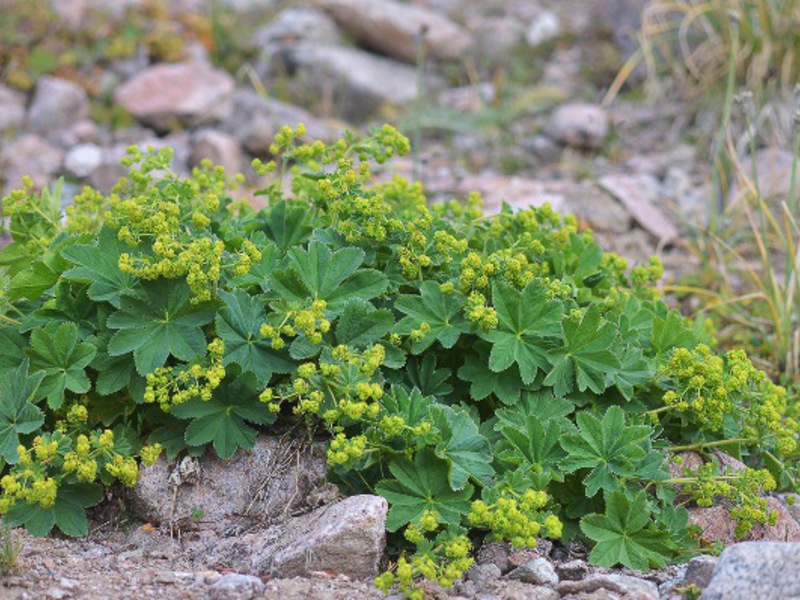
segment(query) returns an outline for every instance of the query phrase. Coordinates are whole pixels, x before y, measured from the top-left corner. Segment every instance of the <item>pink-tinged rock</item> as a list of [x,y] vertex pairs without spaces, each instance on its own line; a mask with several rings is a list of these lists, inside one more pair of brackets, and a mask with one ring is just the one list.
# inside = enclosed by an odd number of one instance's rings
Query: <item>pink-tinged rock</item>
[[338,25],[366,47],[382,52],[399,60],[414,64],[417,60],[419,42],[424,43],[424,53],[426,57],[437,59],[456,59],[462,56],[471,45],[470,35],[458,25],[443,15],[421,7],[388,0],[318,0],[319,4],[336,20]]
[[4,146],[0,155],[0,172],[6,183],[5,191],[21,186],[20,179],[26,175],[31,177],[37,187],[42,187],[48,184],[53,176],[60,170],[63,159],[63,152],[48,143],[38,135],[32,134],[27,134]]
[[159,64],[148,68],[121,85],[115,92],[115,100],[141,123],[162,131],[183,127],[193,128],[205,124],[210,124],[225,118],[230,114],[232,107],[231,101],[234,89],[234,81],[230,75],[203,62],[189,62],[173,64]]
[[679,234],[677,229],[669,216],[654,203],[655,196],[643,181],[636,176],[620,175],[607,175],[599,179],[599,185],[622,203],[636,222],[642,227],[661,241],[666,242],[675,240]]
[[[735,533],[736,522],[730,516],[730,502],[722,498],[719,504],[708,507],[688,507],[690,525],[694,525],[700,528],[702,541],[711,543],[719,541],[726,545],[744,541],[800,541],[800,523],[792,513],[792,509],[781,496],[766,496],[768,504],[767,509],[777,511],[778,517],[774,526],[756,524],[744,538],[737,537]],[[669,464],[670,477],[682,477],[696,470],[707,461],[697,452],[681,452],[679,463],[673,459]],[[712,453],[722,469],[734,473],[747,468],[742,462],[721,451],[715,450]]]
[[26,102],[23,94],[17,92],[6,86],[0,84],[0,133],[10,132],[14,132],[18,130],[22,127],[25,117],[26,108],[25,107]]
[[730,516],[730,507],[721,504],[709,507],[697,507],[689,508],[689,524],[697,526],[702,530],[701,539],[709,543],[720,541],[726,546],[740,541],[767,541],[800,542],[800,525],[784,502],[776,497],[767,497],[767,511],[777,511],[778,517],[775,526],[755,524],[749,533],[743,538],[735,536],[735,528],[736,524]]
[[225,133],[210,129],[197,132],[192,142],[192,149],[190,159],[190,166],[198,166],[202,160],[207,159],[217,165],[224,167],[228,176],[232,176],[242,171],[243,163],[243,157],[238,142],[231,136]]
[[67,80],[49,76],[43,76],[38,80],[31,105],[28,112],[28,121],[30,129],[34,132],[44,136],[48,136],[58,131],[71,127],[76,123],[89,117],[89,100],[86,91],[80,86]]

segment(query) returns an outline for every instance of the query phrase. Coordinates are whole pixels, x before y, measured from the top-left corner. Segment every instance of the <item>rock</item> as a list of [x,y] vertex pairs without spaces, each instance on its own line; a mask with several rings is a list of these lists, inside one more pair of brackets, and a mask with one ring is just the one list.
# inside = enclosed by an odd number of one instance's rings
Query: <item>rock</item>
[[[266,599],[296,600],[373,600],[386,597],[370,583],[352,582],[338,578],[324,579],[313,579],[296,577],[289,579],[274,579],[267,582],[264,594]],[[399,596],[391,595],[392,600],[399,600]]]
[[[262,436],[258,438],[252,450],[238,452],[230,459],[224,461],[209,453],[198,460],[199,473],[192,484],[183,475],[176,480],[177,472],[163,457],[150,467],[143,469],[136,487],[131,492],[132,508],[141,519],[149,522],[188,526],[196,517],[198,507],[203,509],[202,520],[204,526],[220,532],[239,519],[257,519],[263,522],[279,521],[304,508],[307,496],[316,488],[324,485],[327,465],[321,444],[310,446],[301,439]],[[177,493],[173,507],[173,495],[177,487]]]
[[550,11],[544,11],[532,21],[525,32],[525,40],[528,45],[535,48],[558,37],[561,33],[561,24],[557,15]]
[[633,218],[646,230],[657,238],[663,243],[673,241],[678,238],[679,233],[671,218],[654,204],[655,195],[648,186],[648,181],[644,181],[641,176],[619,175],[607,175],[599,179],[599,185],[622,203]]
[[509,542],[493,541],[483,542],[478,551],[476,557],[476,564],[492,564],[498,567],[502,573],[507,572],[511,567],[509,559],[511,548]]
[[637,173],[655,176],[661,178],[665,177],[670,169],[677,167],[687,170],[691,169],[697,162],[697,152],[695,148],[685,144],[681,144],[667,150],[645,154],[639,154],[626,160],[623,166]]
[[329,120],[320,119],[302,108],[260,95],[254,91],[241,88],[234,93],[232,114],[220,126],[221,130],[234,137],[246,151],[254,155],[265,156],[269,154],[269,148],[279,128],[284,125],[295,126],[302,122],[306,127],[305,141],[312,140],[333,141],[344,131],[344,126]]
[[626,233],[632,225],[632,219],[629,213],[620,203],[616,201],[606,192],[590,182],[573,183],[569,182],[554,182],[549,191],[563,194],[566,200],[566,212],[574,214],[582,226],[589,227],[598,232]]
[[488,585],[496,581],[501,577],[502,573],[501,569],[494,563],[489,562],[485,563],[474,564],[465,574],[465,578],[469,581],[473,582],[478,590],[483,590]]
[[198,166],[203,159],[209,159],[216,165],[224,167],[227,175],[232,176],[242,171],[243,165],[243,157],[237,140],[225,133],[211,129],[206,129],[197,132],[193,138],[192,149],[189,161],[190,166]]
[[657,586],[651,582],[637,577],[615,573],[596,574],[579,581],[562,581],[556,586],[556,590],[563,596],[570,594],[588,594],[603,589],[619,594],[625,594],[625,598],[640,600],[659,600],[659,592]]
[[9,132],[13,133],[21,129],[24,123],[26,110],[26,103],[24,95],[4,85],[0,84],[0,135]]
[[703,555],[692,558],[687,565],[680,584],[676,587],[685,587],[695,585],[701,589],[705,589],[711,580],[715,568],[719,557],[707,555]]
[[738,537],[735,532],[736,523],[732,519],[730,515],[730,507],[725,505],[717,505],[709,507],[689,507],[689,525],[698,526],[702,532],[701,539],[708,543],[719,542],[728,545],[742,540],[753,541],[783,541],[800,542],[800,524],[791,514],[787,506],[776,497],[768,497],[767,510],[777,511],[778,517],[774,526],[755,524],[749,533],[743,538]]
[[209,600],[249,600],[264,593],[265,585],[259,578],[254,576],[235,573],[231,573],[221,577],[214,584],[209,587],[208,594]]
[[359,495],[346,498],[339,502],[313,511],[257,533],[246,534],[224,540],[206,557],[206,561],[224,564],[243,564],[260,576],[279,577],[307,576],[316,571],[343,575],[353,579],[362,579],[377,576],[385,545],[385,523],[388,507],[386,500],[380,496]]
[[291,43],[304,42],[312,42],[324,45],[335,45],[340,41],[341,35],[335,22],[326,12],[312,8],[299,7],[282,10],[274,19],[254,33],[249,43],[252,48],[274,52],[275,47]]
[[590,569],[587,561],[577,559],[564,562],[555,562],[555,569],[558,576],[561,580],[576,581],[583,579],[588,575]]
[[713,572],[712,578],[701,597],[702,600],[784,600],[790,598],[796,598],[800,589],[800,543],[767,543],[745,542],[728,547],[722,553]]
[[[791,177],[792,165],[795,161],[793,152],[774,147],[757,149],[754,159],[750,156],[745,156],[740,159],[743,171],[751,180],[754,167],[758,177],[758,185],[760,196],[772,206],[780,206],[781,201],[787,201],[791,190]],[[737,184],[732,187],[729,197],[729,202],[734,206],[741,206],[746,198],[741,186]],[[800,163],[796,168],[800,173]]]
[[194,127],[215,122],[228,116],[232,108],[231,98],[234,90],[234,81],[230,75],[203,62],[188,62],[172,64],[158,64],[148,68],[119,86],[114,95],[115,101],[134,116],[138,121],[159,131],[166,131],[179,127]]
[[103,158],[103,150],[96,144],[87,143],[74,146],[67,152],[64,161],[64,169],[71,175],[79,179],[87,178],[101,165]]
[[36,87],[32,102],[28,112],[28,122],[30,129],[34,132],[44,136],[48,136],[55,132],[69,127],[89,116],[89,100],[86,91],[78,85],[67,80],[45,75],[39,78]]
[[[800,523],[792,513],[792,508],[779,496],[767,496],[767,510],[775,510],[778,516],[774,526],[756,524],[743,539],[736,536],[735,529],[736,524],[730,517],[730,502],[721,502],[709,507],[700,507],[694,506],[689,508],[689,524],[700,527],[702,539],[708,543],[719,542],[728,545],[743,541],[785,541],[800,542]],[[696,470],[707,461],[698,452],[681,452],[677,457],[673,457],[668,466],[671,477],[678,477]],[[715,450],[711,453],[721,467],[731,474],[745,469],[744,463],[719,450]],[[674,460],[679,457],[679,461]]]
[[513,580],[509,581],[501,581],[496,582],[488,590],[491,596],[477,596],[485,600],[496,598],[500,600],[559,600],[559,593],[550,587],[546,586],[536,586]]
[[301,96],[307,98],[310,93],[319,98],[330,99],[330,109],[347,120],[359,122],[374,116],[384,106],[408,104],[417,98],[418,83],[416,70],[409,66],[355,49],[331,46],[322,46],[303,43],[282,50],[274,59],[285,71],[294,77],[293,85],[302,91]]
[[341,28],[366,47],[414,65],[418,60],[420,42],[424,43],[424,56],[428,58],[450,60],[460,58],[471,45],[471,38],[465,30],[443,15],[419,6],[405,4],[392,0],[317,0],[318,4],[332,15]]
[[467,22],[467,29],[472,32],[474,39],[472,46],[473,50],[480,53],[480,57],[484,62],[487,58],[499,64],[503,64],[507,61],[509,53],[522,43],[525,30],[524,26],[518,19],[503,15],[493,16],[481,15]]
[[67,128],[59,131],[49,137],[53,143],[63,148],[69,149],[73,146],[86,143],[97,143],[101,141],[102,134],[99,127],[95,123],[88,119],[78,122]]
[[60,170],[63,158],[63,152],[50,144],[40,136],[33,134],[26,134],[5,145],[0,153],[0,172],[6,184],[6,191],[20,186],[21,178],[26,175],[30,176],[37,187],[42,187],[50,183],[51,178]]
[[610,132],[610,123],[608,114],[603,107],[593,104],[575,102],[561,105],[553,112],[546,128],[547,133],[552,137],[562,143],[577,148],[597,150],[603,147],[606,138]]
[[536,557],[518,567],[506,575],[507,578],[519,580],[534,585],[545,585],[554,586],[559,582],[559,578],[553,565],[546,559],[542,557]]
[[545,183],[541,181],[514,176],[510,177],[494,174],[490,172],[484,172],[478,174],[466,176],[459,181],[458,195],[465,196],[472,191],[478,191],[483,195],[485,202],[485,212],[489,214],[498,213],[504,201],[510,204],[513,208],[522,209],[532,206],[540,206],[548,202],[555,211],[562,212],[566,204],[565,197],[561,194],[548,191]]

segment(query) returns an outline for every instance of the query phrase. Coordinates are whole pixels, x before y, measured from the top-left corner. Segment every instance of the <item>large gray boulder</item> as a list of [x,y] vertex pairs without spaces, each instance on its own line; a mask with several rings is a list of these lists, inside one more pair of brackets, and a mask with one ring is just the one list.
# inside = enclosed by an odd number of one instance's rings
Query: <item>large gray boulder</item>
[[760,542],[744,542],[726,548],[721,555],[713,572],[711,580],[701,596],[701,600],[784,600],[800,597],[800,543]]

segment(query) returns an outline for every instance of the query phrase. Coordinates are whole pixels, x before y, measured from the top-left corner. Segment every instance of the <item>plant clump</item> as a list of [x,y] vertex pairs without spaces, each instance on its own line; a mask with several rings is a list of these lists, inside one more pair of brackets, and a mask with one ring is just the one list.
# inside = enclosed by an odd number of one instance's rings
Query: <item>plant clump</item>
[[[275,161],[253,165],[269,183],[259,190],[267,205],[259,211],[230,197],[236,182],[208,163],[185,179],[170,171],[170,151],[128,151],[129,173],[107,197],[87,188],[62,220],[57,190],[18,189],[2,203],[13,243],[0,252],[0,396],[1,511],[6,525],[22,525],[40,536],[55,527],[72,536],[87,532],[85,509],[100,501],[103,484],[134,485],[140,463],[212,450],[223,459],[253,446],[257,432],[277,423],[300,422],[327,438],[330,476],[346,494],[377,493],[388,499],[394,565],[376,581],[384,589],[395,584],[411,597],[420,597],[419,576],[450,585],[472,565],[471,548],[483,538],[508,540],[517,548],[533,548],[540,538],[589,542],[594,564],[647,569],[690,555],[701,543],[688,525],[685,503],[729,496],[742,534],[755,522],[770,522],[761,493],[795,486],[798,427],[785,389],[772,383],[739,351],[716,355],[705,322],[686,320],[660,300],[653,284],[664,272],[658,259],[630,269],[622,257],[602,252],[590,232],[545,206],[484,217],[478,197],[429,206],[420,185],[398,178],[375,184],[369,166],[410,150],[408,141],[389,125],[362,139],[347,135],[334,144],[302,143],[303,127],[282,129],[271,150]],[[746,461],[748,470],[731,474],[712,463],[671,478],[667,464],[679,451],[718,448]]]

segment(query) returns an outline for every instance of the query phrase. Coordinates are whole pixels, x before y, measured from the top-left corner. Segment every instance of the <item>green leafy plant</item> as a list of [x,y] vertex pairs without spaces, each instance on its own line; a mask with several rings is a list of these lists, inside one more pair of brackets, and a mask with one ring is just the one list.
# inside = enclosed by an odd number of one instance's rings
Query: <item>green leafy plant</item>
[[[0,255],[5,267],[0,355],[2,490],[0,506],[5,522],[43,535],[56,526],[72,536],[86,533],[85,509],[100,500],[102,484],[135,484],[139,461],[150,464],[163,449],[168,457],[212,451],[224,459],[253,446],[257,434],[276,423],[299,422],[327,438],[330,476],[345,493],[377,493],[387,497],[395,563],[377,582],[421,598],[420,575],[448,586],[470,566],[473,539],[507,539],[517,547],[534,547],[540,537],[567,540],[579,535],[593,546],[592,559],[599,564],[645,568],[678,559],[698,549],[686,525],[685,502],[728,494],[744,526],[764,516],[758,493],[776,486],[791,487],[799,434],[785,393],[739,353],[715,356],[705,323],[686,320],[659,299],[652,284],[663,274],[659,261],[629,269],[621,257],[601,252],[590,233],[546,206],[484,218],[476,197],[429,207],[420,186],[399,178],[380,184],[371,181],[370,164],[409,151],[408,141],[387,125],[362,140],[349,135],[333,145],[298,142],[304,129],[283,128],[272,147],[276,162],[253,164],[269,181],[260,191],[267,205],[258,211],[229,197],[234,181],[207,164],[185,179],[169,170],[170,150],[144,152],[132,147],[125,162],[131,170],[108,197],[86,189],[61,222],[52,193],[18,189],[3,201],[13,242]],[[674,452],[720,447],[748,461],[749,469],[739,475],[709,467],[671,479],[665,465]]]

